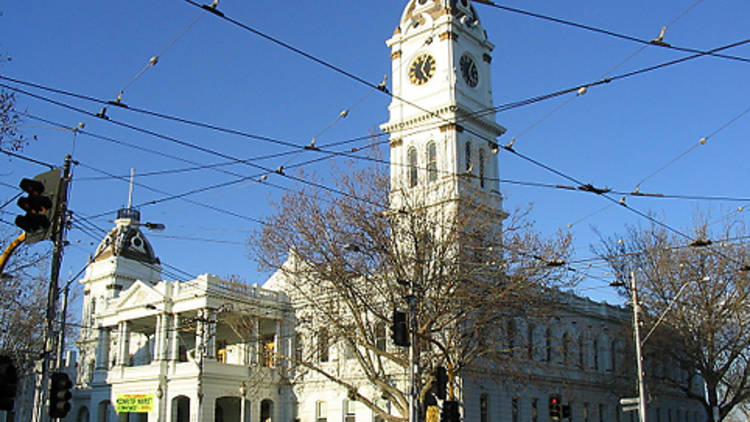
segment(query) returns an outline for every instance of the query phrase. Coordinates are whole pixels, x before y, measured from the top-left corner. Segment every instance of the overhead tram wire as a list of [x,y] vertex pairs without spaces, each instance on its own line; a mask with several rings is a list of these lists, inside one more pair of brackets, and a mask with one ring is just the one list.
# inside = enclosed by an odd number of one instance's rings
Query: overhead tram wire
[[[586,85],[581,85],[588,87],[609,83],[613,81],[652,71],[661,68],[679,63],[709,54],[748,43],[750,38],[705,52],[701,52],[697,54],[663,63],[602,80]],[[551,168],[506,146],[504,149],[520,157],[521,158],[578,184],[584,185],[575,179]],[[675,229],[670,227],[635,209],[624,204],[621,204],[631,211],[655,223],[683,236],[687,236]],[[346,75],[352,74],[337,68],[284,43],[277,41],[273,41],[282,45],[308,57],[317,62],[325,63],[326,66],[334,69]],[[543,99],[550,98],[580,89],[580,87],[574,88],[543,96],[524,102],[517,103],[516,106],[532,103]],[[56,101],[47,99],[47,101],[88,114],[92,114],[91,113],[69,106],[63,105]],[[34,95],[14,87],[1,84],[0,85],[38,98],[39,96]],[[355,79],[364,83],[376,89],[381,90],[378,87],[352,75]],[[129,126],[135,130],[138,130],[131,125],[127,125],[122,123],[116,123],[125,127]],[[327,190],[331,190],[331,188],[318,184],[318,187]],[[601,195],[609,200],[616,203],[616,200],[605,195]],[[436,117],[452,124],[452,122],[437,115]],[[483,135],[474,133],[470,130],[467,131],[485,139]],[[258,32],[248,27],[245,28],[254,32]],[[187,122],[184,118],[177,121]],[[153,134],[148,131],[140,129],[146,133]],[[427,111],[432,116],[436,113]],[[421,110],[421,106],[413,105]],[[265,38],[273,39],[264,34]],[[386,93],[396,98],[394,94]],[[0,76],[0,78],[8,80],[7,78]],[[190,3],[194,3],[189,0],[185,0]],[[290,176],[284,175],[283,176],[290,178]],[[494,143],[494,139],[489,141]],[[240,24],[240,26],[245,27],[244,25]],[[493,110],[499,108],[495,107]],[[352,195],[345,195],[350,197]]]
[[665,164],[657,169],[641,180],[636,185],[635,192],[639,191],[642,184],[658,174],[685,156],[700,146],[705,145],[707,141],[731,125],[750,112],[750,107],[749,107],[708,135],[704,137],[674,158],[669,161]]
[[[374,89],[385,92],[373,84],[355,75],[303,51],[289,44],[275,38],[233,19],[214,9],[207,9],[192,0],[185,0],[188,4],[204,9],[218,17],[298,54]],[[637,75],[707,55],[716,55],[717,52],[749,43],[750,39],[747,39],[707,51],[685,50],[696,54],[649,67],[608,78],[586,85],[580,86],[588,88]],[[646,214],[604,194],[600,195],[614,203],[618,203],[634,213],[648,220],[673,232],[689,239],[690,237],[676,229]],[[507,146],[505,149],[522,158],[532,163],[580,185],[585,185],[574,178],[552,168],[515,151]],[[448,123],[455,123],[443,118],[433,112],[426,110],[419,106],[387,92],[386,94],[392,97],[412,106]],[[466,131],[482,138],[486,137],[468,130]],[[750,61],[749,59],[738,58],[742,61]],[[491,143],[495,140],[487,140]]]
[[[142,187],[148,190],[164,195],[169,195],[170,198],[177,199],[178,197],[183,200],[194,205],[232,216],[262,225],[267,225],[267,223],[262,220],[240,214],[211,205],[205,204],[175,195],[140,183],[136,183],[137,186]],[[120,178],[107,172],[79,162],[79,165],[90,170],[108,175],[114,178]],[[110,214],[112,212],[107,212],[88,217],[88,218],[93,219]],[[129,181],[125,178],[121,178],[125,181]],[[148,201],[147,204],[154,201]]]
[[[632,76],[702,56],[750,42],[750,39],[742,42],[732,44],[705,52],[700,52],[695,55],[654,66],[648,68],[611,78],[606,79],[578,87],[539,97],[528,101],[517,103],[513,105],[515,107],[528,104],[572,92],[584,87],[590,87],[605,83],[609,83],[614,80]],[[222,14],[217,14],[217,16],[284,47],[291,50],[344,75],[377,90],[384,92],[381,88],[337,67],[332,65],[305,52],[232,19]],[[225,131],[229,133],[242,134],[237,131],[228,131],[225,129],[210,125],[200,124],[200,126]],[[133,110],[144,112],[159,117],[166,117],[166,116],[144,110]],[[190,124],[196,124],[196,122],[191,122],[184,119],[176,118],[171,118],[175,120]],[[530,160],[526,157],[513,151],[510,151],[529,162]],[[200,5],[190,0],[184,0],[194,6],[201,7]],[[102,101],[87,97],[85,99],[102,103]],[[491,109],[499,112],[503,106]],[[391,93],[386,93],[394,98],[399,98]],[[12,80],[12,79],[0,76],[1,79]],[[422,108],[412,104],[419,109]],[[483,138],[480,134],[475,134]],[[489,141],[494,143],[494,139]],[[538,165],[538,163],[531,161],[533,163]],[[551,168],[544,167],[548,170]],[[428,113],[435,114],[428,111]]]
[[[640,212],[629,207],[633,212],[639,213],[639,215],[641,215],[645,218],[650,220],[656,224],[666,227],[675,232],[680,233],[674,229],[672,229],[668,226]],[[230,214],[244,218],[244,216],[240,216],[235,213],[230,213]],[[216,207],[207,206],[210,207],[208,208],[216,209]],[[221,212],[228,212],[225,210],[221,210]],[[206,206],[207,205],[200,205],[202,206]],[[607,198],[611,200],[613,199],[609,198]],[[602,195],[605,196],[606,198],[606,195]]]
[[[188,171],[206,169],[213,169],[221,167],[239,164],[246,162],[259,161],[288,155],[288,153],[283,152],[245,159],[241,159],[237,158],[229,161],[207,165],[180,157],[164,153],[160,151],[143,147],[114,138],[96,134],[87,130],[79,129],[80,133],[94,138],[121,145],[131,148],[178,161],[194,165],[195,167],[184,169],[159,171],[150,173],[156,175],[167,174],[171,174]],[[41,121],[54,126],[65,127],[62,124],[27,113],[22,114],[30,118]],[[285,168],[294,168],[320,161],[320,159],[316,159],[288,166]],[[222,170],[217,170],[218,172],[238,177],[246,177],[236,172]],[[257,177],[268,174],[266,171],[256,176]],[[140,178],[145,174],[139,174]],[[329,159],[327,156],[322,159]],[[361,148],[352,148],[358,150]],[[114,178],[107,176],[107,178]]]
[[[199,150],[221,156],[222,158],[235,159],[223,153],[216,152],[204,147],[199,146],[174,138],[128,124],[107,119],[108,122],[121,126],[162,139],[177,143],[184,146],[188,146]],[[652,222],[684,237],[688,238],[690,237],[664,223],[659,221],[648,215],[623,203],[621,203],[605,194],[599,194],[613,203],[618,203],[627,209]],[[0,84],[0,86],[4,86],[16,91],[84,114],[91,115],[90,112],[53,100],[13,87]],[[327,186],[312,182],[296,177],[290,176],[280,172],[281,176],[321,189],[334,193],[340,192],[346,197],[359,200],[361,199],[349,194]],[[510,149],[514,154],[525,157],[527,161],[530,161],[581,186],[585,185],[576,179],[531,158],[523,155],[509,148],[505,149]],[[272,171],[261,166],[245,163],[248,165],[259,168],[270,174]],[[218,209],[204,204],[202,206]],[[371,204],[378,206],[385,206],[381,204]],[[220,212],[227,212],[225,209]]]
[[[522,136],[523,136],[563,108],[570,104],[575,99],[583,95],[587,92],[587,88],[582,88],[577,92],[576,96],[571,96],[570,98],[553,109],[524,129],[520,131],[517,135],[511,137],[511,142],[517,141]],[[613,67],[600,76],[600,79],[604,78],[608,76],[623,65],[638,55],[646,49],[649,45],[643,45],[619,62]],[[691,10],[704,0],[697,0],[662,29],[665,31],[671,26],[677,22]]]
[[[173,155],[168,154],[155,150],[142,147],[113,138],[100,135],[86,130],[80,129],[81,134],[111,142],[164,157],[195,165],[195,167],[140,173],[139,177],[157,175],[174,174],[204,169],[234,165],[244,161],[261,160],[285,156],[285,152],[256,157],[249,159],[240,159],[224,162],[205,165]],[[750,198],[740,197],[678,194],[654,194],[639,192],[632,192],[612,190],[611,193],[624,196],[657,199],[671,199],[740,202],[750,202]],[[574,186],[570,186],[509,179],[486,177],[486,181],[494,181],[504,184],[510,184],[523,186],[583,192]],[[99,177],[77,178],[76,181],[113,179],[127,181],[128,175],[108,175]],[[62,124],[24,112],[24,116],[58,127],[65,127]],[[306,165],[319,160],[311,160],[291,165],[284,168],[294,168]],[[235,172],[222,172],[230,175],[243,178],[244,182],[248,177]],[[368,160],[383,164],[390,164],[384,160],[377,160],[368,158]],[[414,167],[405,163],[389,163],[394,165],[406,167]],[[455,176],[455,173],[438,169],[437,172]],[[262,173],[250,177],[256,178],[268,173]],[[427,171],[427,167],[420,167],[417,169]],[[7,185],[12,188],[16,186]],[[479,177],[473,174],[474,178]]]
[[[463,119],[479,117],[496,112],[500,112],[553,98],[570,93],[577,92],[582,88],[588,88],[645,73],[697,58],[709,53],[703,52],[701,53],[662,63],[608,78],[539,96],[486,109],[479,110],[464,117]],[[306,148],[286,141],[245,133],[237,130],[224,128],[214,125],[199,122],[142,109],[131,107],[124,107],[124,109],[156,117],[245,137],[261,141],[271,142],[295,148]],[[105,104],[109,102],[88,96],[82,95],[0,75],[0,80],[5,80],[36,88],[101,104]],[[90,115],[92,113],[20,89],[6,84],[0,84],[2,87],[85,114]],[[531,163],[578,184],[582,183],[561,173],[526,156],[513,149],[511,145],[506,145],[503,149]],[[452,121],[385,91],[376,86],[365,81],[366,85],[385,93],[390,96],[427,113],[447,123],[454,123],[462,121],[458,119]],[[712,52],[718,51],[750,43],[750,38],[734,43],[713,49]],[[489,139],[484,136],[469,129],[464,130],[495,145],[495,139]],[[344,153],[337,153],[351,158],[368,159]],[[314,150],[326,154],[330,152],[319,149]],[[339,70],[342,74],[349,75],[347,71]],[[355,80],[362,81],[362,79],[354,76]],[[336,67],[326,63],[326,67]],[[299,53],[308,57],[308,53]],[[312,59],[318,62],[323,62],[319,59]],[[297,48],[291,47],[296,52]]]
[[[106,121],[118,126],[174,143],[212,155],[231,160],[236,160],[236,157],[223,153],[173,137],[161,134],[152,130],[142,128],[128,123],[122,122],[107,118]],[[267,174],[271,174],[275,173],[285,178],[321,189],[342,195],[342,196],[357,200],[363,200],[347,193],[318,183],[308,181],[296,176],[292,176],[285,173],[279,169],[274,170],[266,167],[249,162],[241,162],[241,164],[260,170]],[[94,117],[97,117],[94,113],[54,100],[47,98],[13,87],[4,84],[0,84],[1,87],[6,87],[12,90],[68,109],[74,111]]]
[[[632,36],[596,27],[533,12],[507,6],[501,5],[489,0],[475,0],[475,2],[483,4],[493,8],[540,19],[597,33],[649,46],[656,46],[677,51],[691,53],[704,53],[719,58],[743,62],[750,63],[750,58],[741,57],[721,54],[714,54],[717,52],[705,52],[701,50],[690,48],[674,46],[664,42],[658,38],[651,40],[642,39]],[[697,5],[700,1],[690,6],[685,13]],[[190,2],[190,0],[184,0]]]

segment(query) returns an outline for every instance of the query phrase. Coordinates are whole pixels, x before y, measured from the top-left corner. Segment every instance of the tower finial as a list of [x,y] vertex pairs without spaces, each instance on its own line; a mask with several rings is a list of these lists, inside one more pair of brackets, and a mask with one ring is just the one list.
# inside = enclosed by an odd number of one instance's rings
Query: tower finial
[[130,172],[129,191],[127,208],[129,209],[132,208],[133,202],[133,197],[134,177],[134,168],[130,168]]

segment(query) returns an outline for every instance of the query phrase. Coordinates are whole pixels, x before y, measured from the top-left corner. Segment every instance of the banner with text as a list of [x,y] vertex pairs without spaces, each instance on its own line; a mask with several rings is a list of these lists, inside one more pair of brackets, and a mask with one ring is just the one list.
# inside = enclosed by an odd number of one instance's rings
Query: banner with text
[[116,413],[147,413],[153,411],[154,394],[120,394],[116,396]]

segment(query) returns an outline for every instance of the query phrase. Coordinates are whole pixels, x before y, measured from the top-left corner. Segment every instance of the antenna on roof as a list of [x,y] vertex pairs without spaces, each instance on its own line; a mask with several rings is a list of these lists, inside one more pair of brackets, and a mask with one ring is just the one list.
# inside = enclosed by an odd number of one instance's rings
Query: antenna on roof
[[132,208],[133,197],[134,177],[134,168],[131,168],[130,171],[129,192],[127,208],[129,209]]

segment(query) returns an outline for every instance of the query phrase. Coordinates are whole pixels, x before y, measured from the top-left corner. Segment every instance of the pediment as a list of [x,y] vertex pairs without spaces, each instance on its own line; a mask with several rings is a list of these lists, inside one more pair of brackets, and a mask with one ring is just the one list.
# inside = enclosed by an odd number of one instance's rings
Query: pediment
[[129,288],[121,293],[120,298],[115,304],[115,307],[119,309],[127,309],[131,308],[144,307],[148,304],[160,302],[164,300],[164,295],[150,286],[138,280]]

